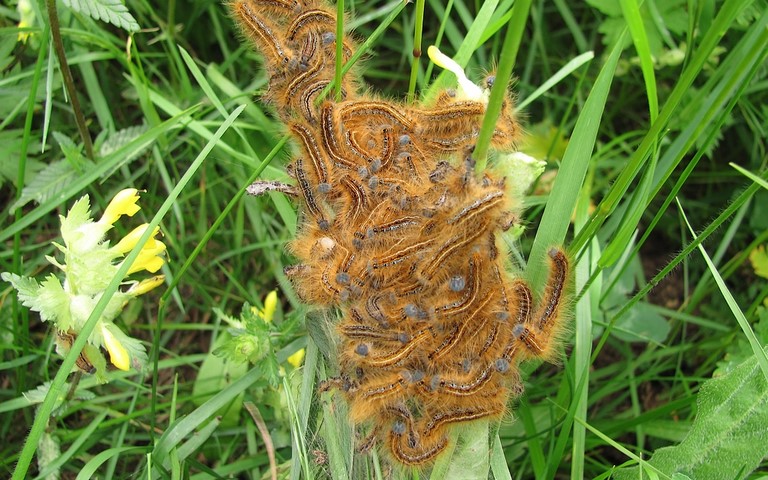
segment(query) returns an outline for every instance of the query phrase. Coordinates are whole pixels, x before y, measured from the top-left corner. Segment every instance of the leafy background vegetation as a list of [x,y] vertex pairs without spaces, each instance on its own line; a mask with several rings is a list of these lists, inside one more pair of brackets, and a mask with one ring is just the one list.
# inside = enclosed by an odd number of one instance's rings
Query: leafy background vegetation
[[[37,19],[20,29],[16,5],[0,5],[0,176],[3,203],[1,271],[43,276],[59,232],[58,218],[85,192],[99,212],[118,189],[141,187],[144,222],[158,211],[170,261],[164,269],[170,288],[147,295],[127,308],[121,325],[147,345],[151,366],[146,374],[113,372],[106,386],[84,376],[72,392],[64,385],[50,327],[20,305],[8,283],[0,286],[2,352],[0,390],[0,475],[124,478],[143,472],[170,478],[270,477],[272,459],[281,478],[391,475],[376,462],[352,462],[351,438],[338,398],[314,394],[313,381],[325,375],[325,365],[304,327],[327,323],[330,312],[317,312],[299,302],[281,271],[292,262],[282,249],[296,228],[296,210],[281,193],[252,199],[242,192],[255,179],[282,179],[291,149],[268,107],[257,101],[267,82],[257,54],[239,38],[222,4],[202,0],[156,1],[70,0],[57,4],[63,44],[89,136],[93,138],[92,155],[79,132],[54,50],[44,1],[29,4]],[[563,241],[574,260],[573,320],[560,365],[526,365],[526,393],[487,444],[487,430],[468,428],[461,436],[486,445],[494,478],[639,478],[638,467],[647,478],[756,478],[767,472],[768,379],[768,278],[768,194],[766,181],[768,6],[764,0],[576,1],[532,1],[516,59],[514,86],[529,134],[522,150],[548,161],[548,169],[525,200],[527,232],[513,248],[521,270],[537,286],[545,275],[536,262],[550,241]],[[379,32],[360,67],[369,83],[384,96],[403,99],[413,84],[417,95],[434,82],[437,71],[422,57],[412,78],[414,31],[423,7],[423,45],[438,43],[444,52],[465,54],[469,76],[477,78],[498,60],[514,2],[430,1],[404,5],[399,2],[347,2],[348,22],[362,41]],[[230,321],[263,322],[253,309],[275,288],[281,301],[265,334],[271,351],[250,364],[212,354],[227,351]],[[462,453],[438,466],[432,477],[477,471]],[[296,370],[286,358],[306,348],[305,366]],[[430,472],[393,472],[416,478]]]

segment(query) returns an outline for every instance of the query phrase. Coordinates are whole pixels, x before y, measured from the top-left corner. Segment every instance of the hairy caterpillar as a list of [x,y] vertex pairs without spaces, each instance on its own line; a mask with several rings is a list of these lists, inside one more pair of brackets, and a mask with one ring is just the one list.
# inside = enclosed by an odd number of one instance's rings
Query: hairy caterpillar
[[[487,106],[482,100],[460,99],[450,89],[438,94],[435,104],[403,104],[374,97],[357,87],[362,83],[354,71],[341,80],[341,101],[320,98],[334,78],[336,41],[342,41],[344,62],[358,49],[352,37],[335,38],[336,13],[321,0],[246,0],[229,3],[233,17],[263,56],[271,80],[267,97],[296,140],[299,157],[292,163],[303,221],[288,249],[300,263],[285,270],[301,298],[312,304],[339,309],[340,319],[336,327],[340,376],[323,383],[322,390],[335,389],[349,402],[351,419],[369,433],[363,444],[366,450],[376,445],[396,464],[427,465],[446,450],[453,426],[483,418],[498,419],[504,415],[510,398],[522,393],[517,364],[527,358],[551,359],[563,324],[563,298],[569,275],[569,260],[559,248],[550,250],[550,274],[543,298],[538,303],[524,281],[512,279],[504,268],[504,256],[497,236],[516,220],[520,206],[508,196],[502,179],[487,171],[481,179],[475,175],[471,152]],[[499,151],[509,151],[521,135],[511,98],[506,98],[491,143]]]

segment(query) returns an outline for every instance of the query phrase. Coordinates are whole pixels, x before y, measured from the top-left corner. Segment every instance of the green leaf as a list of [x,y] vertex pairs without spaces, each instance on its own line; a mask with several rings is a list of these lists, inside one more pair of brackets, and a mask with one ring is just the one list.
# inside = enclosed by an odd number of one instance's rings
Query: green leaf
[[[665,318],[658,314],[650,304],[643,302],[638,302],[634,307],[617,322],[612,334],[616,337],[628,342],[652,342],[661,343],[665,341],[669,333],[670,329],[669,324]],[[629,301],[628,297],[625,301]]]
[[9,207],[8,211],[12,212],[18,208],[22,207],[32,201],[41,204],[54,197],[71,185],[72,181],[79,177],[82,173],[75,168],[71,163],[65,160],[59,160],[51,163],[38,172],[23,189],[20,197]]
[[172,450],[179,447],[186,437],[196,429],[202,429],[211,417],[215,416],[222,408],[231,404],[242,405],[241,398],[249,387],[262,377],[262,373],[258,367],[249,371],[240,378],[224,388],[193,411],[172,423],[158,440],[152,453],[152,458],[156,465],[164,465]]
[[19,299],[23,305],[30,308],[34,305],[34,301],[37,297],[40,288],[40,284],[34,278],[26,277],[4,271],[0,276],[3,280],[9,283],[17,290]]
[[[148,131],[148,125],[138,125],[119,130],[109,134],[99,148],[99,157],[107,157]],[[103,176],[109,177],[120,168],[136,159],[150,149],[150,145],[146,145],[141,149],[135,150],[129,155],[124,156],[122,160],[114,165],[113,168]]]
[[89,16],[97,20],[102,20],[124,29],[129,32],[137,32],[140,28],[136,20],[128,11],[127,7],[119,0],[63,0],[63,3],[75,11]]
[[[715,376],[720,376],[728,373],[754,354],[749,341],[742,335],[737,335],[734,339],[728,343],[728,349],[722,361],[718,362],[718,366],[714,373]],[[759,306],[756,310],[756,315],[758,320],[751,325],[760,344],[768,344],[768,309]]]
[[[766,425],[768,425],[768,383],[759,366],[756,356],[752,356],[727,375],[709,380],[703,384],[698,396],[698,414],[687,437],[677,446],[658,449],[648,463],[674,478],[704,478],[713,480],[743,478],[756,468],[768,453],[768,444],[765,440]],[[614,478],[618,480],[648,478],[640,473],[637,466],[616,471]]]
[[599,128],[620,54],[622,50],[616,45],[608,56],[586,100],[574,127],[559,170],[532,247],[526,271],[526,276],[532,288],[539,291],[544,283],[548,268],[546,259],[548,250],[554,245],[560,245],[564,242],[576,200],[586,175],[591,156],[594,149]]
[[93,222],[90,209],[90,200],[88,195],[85,195],[78,199],[68,211],[66,216],[61,217],[61,226],[62,236],[66,242],[71,238],[75,237],[84,224]]
[[3,280],[10,283],[17,290],[19,301],[33,311],[39,312],[42,321],[55,321],[59,330],[68,330],[71,326],[71,316],[69,306],[69,297],[65,292],[58,278],[52,274],[43,281],[42,285],[33,278],[25,277],[5,272],[1,274]]
[[[177,449],[176,454],[176,458],[178,461],[182,461],[194,453],[207,442],[212,434],[214,433],[221,423],[221,419],[214,417],[211,421],[192,436]],[[168,468],[170,465],[170,458],[164,463],[164,467]]]
[[101,465],[114,457],[118,457],[123,454],[132,453],[140,454],[146,451],[146,447],[114,447],[100,452],[88,460],[78,473],[76,480],[85,480],[93,478],[96,478],[96,472]]
[[[213,353],[232,339],[231,334],[222,331],[217,338],[208,355],[202,363],[192,389],[195,405],[201,405],[208,401],[215,394],[223,390],[242,377],[248,372],[248,363],[234,361],[228,358],[224,358]],[[241,414],[243,393],[236,397],[234,401],[221,407],[217,413],[222,419],[222,423],[226,426],[236,425]]]
[[490,457],[488,432],[490,423],[486,420],[480,420],[468,423],[460,428],[459,443],[453,453],[446,478],[462,478],[466,480],[487,480],[490,467]]

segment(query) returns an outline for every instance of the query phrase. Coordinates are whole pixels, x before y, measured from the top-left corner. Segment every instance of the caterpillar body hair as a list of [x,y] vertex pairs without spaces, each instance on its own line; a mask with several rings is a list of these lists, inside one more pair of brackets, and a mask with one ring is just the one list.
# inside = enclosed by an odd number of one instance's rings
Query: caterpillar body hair
[[[518,363],[529,358],[553,360],[565,330],[570,267],[567,255],[558,247],[549,251],[547,283],[541,298],[535,298],[529,286],[506,271],[506,248],[500,236],[520,219],[520,202],[508,194],[504,178],[491,170],[476,175],[472,153],[487,108],[484,100],[460,98],[451,88],[438,92],[433,104],[387,100],[364,91],[360,71],[353,68],[339,80],[340,98],[326,95],[335,79],[337,41],[341,42],[342,62],[347,62],[359,47],[351,35],[336,36],[337,12],[324,0],[239,0],[228,4],[233,19],[262,56],[269,79],[268,100],[295,140],[297,154],[288,170],[294,185],[282,187],[296,195],[300,220],[295,238],[286,247],[297,263],[283,269],[301,300],[338,313],[338,320],[329,332],[334,353],[328,361],[340,369],[337,377],[324,381],[318,389],[345,398],[364,452],[377,447],[391,464],[427,468],[450,448],[451,429],[471,421],[502,419],[510,399],[523,392]],[[490,144],[497,152],[510,152],[522,135],[511,96],[505,98]],[[490,88],[496,77],[487,76],[483,86]]]

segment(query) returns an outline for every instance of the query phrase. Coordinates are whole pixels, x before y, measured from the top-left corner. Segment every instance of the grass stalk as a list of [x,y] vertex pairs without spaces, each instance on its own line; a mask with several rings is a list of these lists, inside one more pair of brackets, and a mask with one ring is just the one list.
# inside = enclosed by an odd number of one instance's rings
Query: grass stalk
[[495,79],[479,135],[473,153],[473,157],[476,162],[475,171],[478,175],[485,171],[487,164],[488,151],[498,117],[508,93],[509,83],[530,9],[531,0],[519,0],[514,3],[512,14],[502,48]]
[[63,43],[57,9],[55,0],[46,0],[47,9],[54,48],[58,59],[63,81],[72,105],[75,121],[82,141],[84,146],[86,157],[91,160],[95,159],[93,150],[93,146],[89,131],[80,104],[79,99],[70,68],[69,67]]

